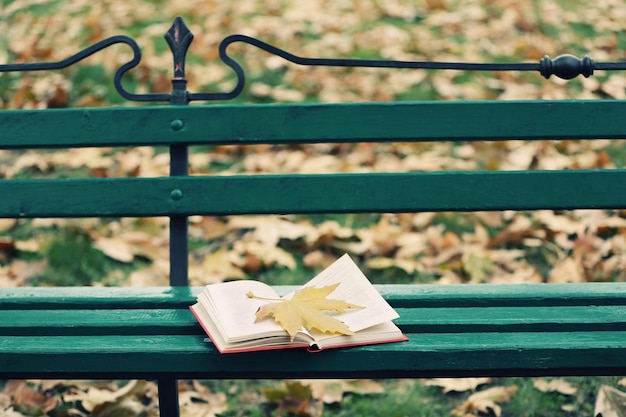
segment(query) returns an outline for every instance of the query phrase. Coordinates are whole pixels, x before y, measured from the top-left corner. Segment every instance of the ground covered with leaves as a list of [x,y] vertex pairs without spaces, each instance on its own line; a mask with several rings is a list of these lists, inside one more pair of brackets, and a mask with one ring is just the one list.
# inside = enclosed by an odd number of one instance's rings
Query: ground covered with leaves
[[[622,1],[536,0],[307,1],[211,0],[167,1],[10,0],[4,3],[0,27],[0,63],[57,61],[111,35],[128,34],[143,48],[143,62],[123,79],[127,89],[139,92],[169,92],[172,60],[163,37],[176,15],[182,15],[195,36],[186,66],[191,92],[230,91],[235,76],[218,60],[217,45],[227,34],[240,33],[256,37],[301,56],[488,62],[536,62],[545,55],[587,54],[597,61],[624,60],[626,6]],[[494,283],[622,281],[626,280],[626,213],[587,210],[570,212],[434,213],[391,215],[192,217],[190,229],[190,280],[193,286],[247,277],[282,284],[302,283],[345,251],[351,253],[374,283]],[[225,383],[182,383],[181,400],[188,415],[350,415],[593,415],[595,402],[606,415],[623,400],[619,379],[548,380],[360,381]],[[299,173],[388,171],[623,168],[626,152],[622,141],[546,141],[535,142],[320,145],[303,146],[201,147],[191,149],[191,174],[292,172]],[[594,77],[569,81],[544,80],[538,73],[352,69],[298,67],[248,46],[232,45],[232,54],[244,61],[249,81],[239,102],[332,102],[400,100],[626,98],[626,74],[598,71]],[[30,221],[0,220],[0,285],[167,285],[168,273],[167,219],[39,219]],[[0,416],[48,415],[151,415],[155,410],[154,385],[141,382],[93,383],[58,381],[12,381],[0,385]],[[112,87],[113,72],[131,56],[124,45],[111,47],[70,68],[49,73],[0,74],[0,109],[127,105]],[[156,176],[168,173],[168,153],[163,149],[143,148],[98,150],[0,152],[0,178]]]

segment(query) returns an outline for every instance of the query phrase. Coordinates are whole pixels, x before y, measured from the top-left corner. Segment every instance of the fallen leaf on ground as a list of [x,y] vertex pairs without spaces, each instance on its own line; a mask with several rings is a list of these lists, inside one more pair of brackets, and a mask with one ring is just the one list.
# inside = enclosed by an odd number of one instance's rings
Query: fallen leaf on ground
[[292,270],[296,268],[296,262],[292,254],[285,250],[275,245],[265,245],[261,242],[253,241],[243,241],[241,240],[234,243],[233,248],[236,253],[240,253],[243,260],[238,266],[245,266],[247,258],[251,256],[258,260],[259,266],[264,265],[269,267],[278,266],[286,267]]
[[234,258],[227,248],[222,247],[216,251],[207,255],[202,259],[197,262],[192,261],[189,267],[189,275],[190,281],[196,285],[204,285],[210,283],[221,282],[227,279],[244,279],[246,275],[234,262]]
[[214,393],[208,388],[199,382],[194,380],[191,387],[187,387],[188,389],[179,393],[179,398],[181,417],[214,417],[228,410],[226,394],[222,392]]
[[480,385],[490,383],[492,378],[483,377],[481,378],[437,378],[426,380],[423,384],[427,386],[437,386],[442,387],[444,393],[453,392],[462,392],[476,389]]
[[83,408],[90,412],[106,403],[119,403],[120,399],[131,392],[137,385],[138,380],[132,380],[124,386],[116,390],[102,389],[94,387],[90,387],[85,391],[81,391],[71,394],[63,395],[64,402],[80,401]]
[[518,388],[517,386],[504,386],[502,387],[494,387],[471,395],[464,403],[457,407],[452,411],[452,415],[462,417],[467,417],[478,416],[479,413],[486,414],[491,410],[496,417],[500,417],[502,411],[499,403],[508,402]]
[[10,253],[8,252],[12,252],[15,248],[15,241],[11,238],[0,237],[0,251]]
[[40,251],[41,247],[40,241],[37,239],[30,239],[26,240],[19,240],[15,241],[15,247],[18,251],[36,253]]
[[384,392],[384,387],[378,382],[367,379],[348,380],[338,379],[322,379],[318,380],[305,380],[301,382],[311,388],[313,398],[320,400],[324,403],[329,404],[341,402],[344,394],[350,393],[363,394],[378,394]]
[[[339,283],[332,285],[321,287],[305,287],[295,292],[291,298],[282,298],[278,300],[269,300],[278,302],[267,304],[260,307],[256,313],[256,322],[271,317],[287,331],[293,341],[297,333],[304,327],[309,330],[317,330],[324,333],[350,335],[354,333],[342,322],[324,313],[323,311],[332,311],[341,312],[351,309],[358,309],[363,307],[340,300],[325,298],[335,290]],[[248,298],[262,298],[254,296],[253,292],[248,292]]]
[[596,399],[593,415],[597,417],[626,417],[626,392],[620,391],[607,385],[602,385],[599,390]]
[[579,283],[585,281],[584,273],[582,265],[573,258],[565,258],[563,261],[555,265],[549,275],[548,281],[551,283],[565,283],[570,282]]
[[[10,287],[23,285],[29,279],[38,276],[45,271],[48,265],[46,258],[40,261],[28,262],[20,259],[16,259],[8,266],[8,270],[6,272],[6,278],[2,286]],[[3,273],[2,269],[0,269],[0,279],[2,279]]]
[[99,237],[94,243],[94,247],[103,252],[107,256],[117,261],[124,263],[129,263],[133,261],[135,254],[133,246],[122,240],[118,239],[103,237]]
[[4,393],[10,397],[11,404],[15,411],[22,412],[28,415],[44,415],[58,407],[61,401],[59,397],[53,396],[46,396],[29,386],[26,381],[16,380],[11,380],[6,384]]
[[572,395],[577,392],[577,388],[573,386],[567,381],[563,379],[555,379],[548,381],[542,378],[538,378],[533,381],[534,387],[543,392],[558,392],[565,395]]
[[290,415],[294,415],[302,417],[320,417],[323,411],[323,403],[314,400],[312,396],[312,391],[309,386],[298,381],[283,381],[279,386],[268,388],[262,388],[261,390],[265,396],[270,402],[278,405],[278,409],[275,416]]
[[10,229],[16,225],[17,224],[17,220],[15,219],[3,218],[1,219],[0,220],[0,232],[4,232]]

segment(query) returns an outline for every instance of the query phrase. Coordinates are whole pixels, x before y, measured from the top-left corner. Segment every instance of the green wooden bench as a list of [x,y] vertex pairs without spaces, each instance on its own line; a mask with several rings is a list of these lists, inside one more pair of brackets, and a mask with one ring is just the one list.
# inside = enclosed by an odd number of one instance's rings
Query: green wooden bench
[[[625,169],[487,172],[427,172],[288,175],[186,176],[186,147],[193,145],[237,145],[417,141],[504,141],[514,139],[626,139],[626,101],[451,102],[247,105],[168,106],[128,108],[24,110],[0,111],[0,149],[65,148],[101,146],[169,146],[172,150],[172,176],[154,178],[0,179],[0,217],[21,219],[61,217],[126,217],[169,216],[172,220],[171,287],[160,288],[0,288],[0,378],[158,379],[161,415],[178,415],[177,380],[227,378],[363,378],[572,375],[626,375],[626,283],[503,285],[381,285],[377,288],[401,314],[397,322],[409,338],[409,342],[332,350],[317,354],[294,350],[221,355],[205,340],[202,330],[188,309],[200,289],[187,286],[186,218],[193,215],[211,215],[512,210],[595,208],[600,209],[626,209],[626,173]],[[176,102],[181,94],[172,94],[171,101]]]

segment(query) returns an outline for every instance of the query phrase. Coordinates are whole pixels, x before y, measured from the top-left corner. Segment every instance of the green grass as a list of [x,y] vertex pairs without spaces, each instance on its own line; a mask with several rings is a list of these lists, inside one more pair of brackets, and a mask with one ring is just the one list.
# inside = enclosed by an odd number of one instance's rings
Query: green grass
[[[32,279],[30,284],[60,286],[88,286],[103,281],[110,275],[119,279],[124,279],[130,271],[143,263],[139,261],[133,266],[114,261],[99,250],[94,248],[92,240],[85,231],[77,227],[58,230],[43,251],[43,256],[48,262],[47,267],[41,275]],[[112,286],[120,282],[113,282]]]
[[591,377],[587,378],[575,377],[566,378],[578,391],[573,395],[566,395],[556,392],[542,392],[533,387],[533,380],[529,378],[510,378],[502,380],[502,384],[514,384],[520,387],[509,402],[503,404],[503,415],[508,415],[520,417],[532,417],[537,416],[550,417],[576,416],[581,417],[586,416],[593,417],[593,410],[596,395],[601,385],[606,384],[616,387],[619,378],[609,377]]
[[436,100],[441,99],[441,96],[433,85],[430,79],[428,78],[420,83],[412,86],[405,91],[401,92],[396,95],[396,99],[400,101],[432,101]]
[[109,258],[101,251],[95,248],[93,240],[84,226],[79,222],[63,226],[54,225],[48,226],[35,226],[31,220],[21,220],[15,227],[3,233],[18,242],[32,240],[36,241],[41,248],[37,253],[15,250],[11,256],[27,262],[34,262],[46,260],[46,265],[41,272],[29,277],[25,284],[35,286],[88,286],[96,284],[107,285],[119,285],[132,271],[146,266],[148,261],[139,257],[131,263],[122,263]]
[[613,140],[605,150],[616,168],[626,168],[626,140]]
[[270,268],[270,269],[265,268],[259,271],[250,274],[249,279],[258,280],[273,285],[301,285],[315,275],[315,270],[305,266],[301,259],[296,259],[296,269],[291,269],[283,267]]
[[[371,394],[367,395],[351,394],[346,394],[341,404],[327,405],[324,411],[324,416],[342,417],[359,416],[384,417],[392,416],[431,417],[437,417],[448,415],[453,405],[449,398],[440,397],[436,389],[425,387],[419,383],[411,384],[383,381],[388,391],[383,394]],[[398,384],[401,388],[397,389]]]

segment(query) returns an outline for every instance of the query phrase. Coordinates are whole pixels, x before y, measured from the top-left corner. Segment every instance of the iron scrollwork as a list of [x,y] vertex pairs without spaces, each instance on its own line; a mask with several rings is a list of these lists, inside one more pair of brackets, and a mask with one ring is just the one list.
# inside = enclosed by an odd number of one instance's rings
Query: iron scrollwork
[[130,92],[123,87],[122,79],[125,74],[139,64],[141,59],[141,49],[131,37],[120,35],[107,38],[65,59],[55,62],[8,64],[0,64],[0,72],[57,70],[68,67],[110,46],[117,44],[126,44],[132,49],[133,57],[116,71],[114,77],[114,85],[120,95],[129,101],[151,102],[158,101],[176,104],[185,104],[191,101],[203,101],[230,100],[240,95],[245,85],[245,72],[242,66],[228,54],[227,48],[234,43],[244,43],[280,57],[289,62],[303,66],[358,67],[446,70],[493,71],[537,71],[547,79],[553,76],[569,80],[581,75],[585,77],[593,76],[595,70],[626,70],[626,62],[596,62],[587,55],[581,59],[569,54],[560,55],[553,59],[546,55],[537,63],[485,63],[445,62],[336,58],[311,58],[301,57],[255,38],[239,34],[229,35],[220,42],[218,49],[221,61],[233,70],[236,76],[236,85],[230,92],[189,93],[186,88],[185,66],[186,54],[193,39],[193,35],[181,17],[177,17],[166,34],[165,38],[173,54],[174,66],[174,74],[171,93],[156,93],[138,94]]

